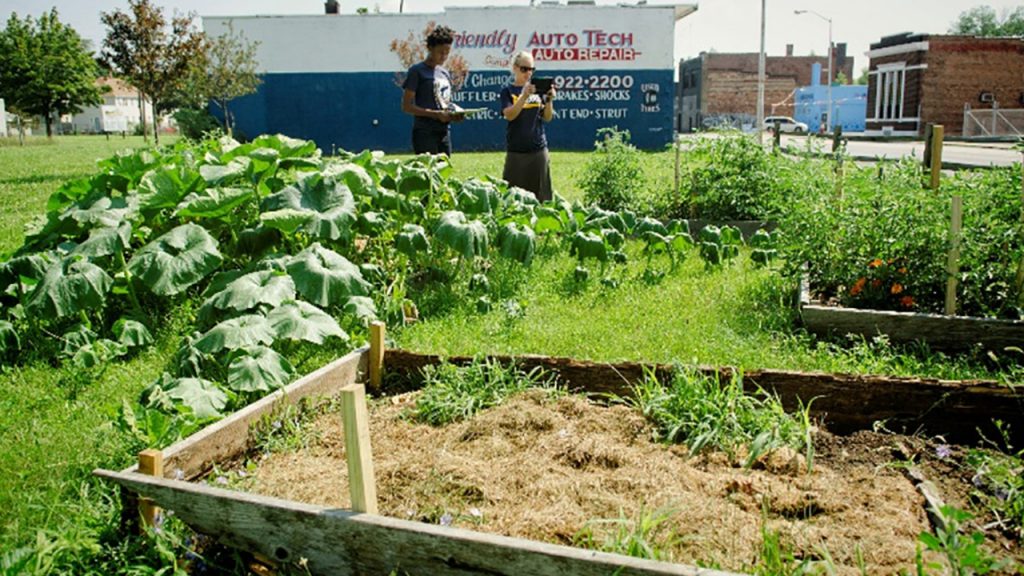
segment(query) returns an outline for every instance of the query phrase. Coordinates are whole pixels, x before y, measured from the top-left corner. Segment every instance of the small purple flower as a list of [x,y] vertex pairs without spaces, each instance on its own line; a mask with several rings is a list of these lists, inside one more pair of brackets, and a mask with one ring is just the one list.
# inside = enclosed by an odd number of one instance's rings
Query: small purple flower
[[226,485],[228,484],[228,480],[226,476],[219,476],[216,479],[217,484]]
[[180,481],[184,480],[185,479],[185,475],[184,471],[180,468],[176,468],[174,471],[174,479]]
[[994,495],[999,501],[1004,502],[1009,499],[1010,494],[1006,488],[1001,486],[996,489]]
[[952,450],[950,446],[946,444],[941,444],[936,447],[935,452],[937,457],[941,459],[949,458],[952,454]]
[[482,517],[482,513],[477,507],[473,507],[469,509],[469,514],[475,518],[479,518],[478,519]]
[[280,420],[276,420],[272,422],[272,427],[276,430],[280,429],[282,427],[282,423]]
[[973,485],[978,488],[984,487],[984,476],[979,472],[973,476],[971,480]]
[[246,471],[240,469],[240,470],[237,471],[237,473],[239,477],[243,478],[247,477],[247,475]]
[[452,522],[453,518],[450,513],[446,512],[447,513],[443,514],[438,523],[443,526],[450,526]]

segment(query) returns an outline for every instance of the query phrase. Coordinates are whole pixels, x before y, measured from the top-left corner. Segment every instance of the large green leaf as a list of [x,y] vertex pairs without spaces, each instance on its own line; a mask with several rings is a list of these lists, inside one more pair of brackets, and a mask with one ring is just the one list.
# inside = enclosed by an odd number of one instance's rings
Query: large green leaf
[[507,223],[498,233],[497,242],[502,256],[510,258],[528,266],[532,261],[535,249],[535,235],[532,229],[526,226],[521,226],[514,223]]
[[232,160],[225,165],[215,164],[206,164],[201,166],[199,170],[201,175],[206,182],[208,186],[218,186],[231,183],[244,177],[250,165],[250,160],[246,157],[241,157]]
[[376,195],[376,187],[373,179],[364,167],[350,162],[329,165],[324,171],[325,175],[344,183],[354,194],[358,195],[371,197]]
[[221,322],[209,330],[199,339],[195,342],[195,346],[199,351],[209,354],[214,354],[223,350],[234,350],[249,346],[264,345],[272,344],[275,338],[275,333],[267,319],[260,315],[245,315]]
[[174,214],[180,217],[217,218],[222,218],[229,215],[242,205],[255,198],[255,194],[251,188],[208,188],[200,192],[189,194],[177,207]]
[[68,208],[61,218],[74,220],[83,229],[87,230],[98,227],[116,228],[124,221],[133,217],[137,212],[136,199],[114,198],[107,196],[89,196]]
[[488,248],[488,236],[486,227],[480,220],[467,221],[465,214],[458,211],[448,211],[443,214],[435,232],[435,237],[440,241],[468,259],[477,256],[486,257]]
[[347,341],[348,336],[333,318],[315,306],[303,301],[292,301],[284,303],[270,312],[266,317],[278,339],[299,340],[310,342],[316,344],[322,344],[328,337],[337,337]]
[[33,281],[38,281],[45,275],[46,271],[55,261],[52,253],[31,253],[12,258],[0,264],[0,292],[4,291],[10,285],[25,279]]
[[141,211],[148,212],[176,207],[188,194],[196,191],[205,184],[200,174],[189,167],[170,164],[149,171],[142,178],[138,188],[138,194]]
[[377,310],[372,298],[363,296],[353,296],[347,301],[343,307],[343,312],[356,318],[364,322],[372,321],[377,319]]
[[532,222],[534,231],[538,234],[543,234],[549,232],[561,232],[567,228],[563,219],[565,217],[564,213],[549,206],[537,206],[534,211],[534,215]]
[[288,186],[264,199],[260,218],[266,226],[278,229],[287,234],[291,234],[301,229],[313,237],[334,241],[349,238],[352,225],[355,220],[355,205],[352,193],[345,184],[332,178],[324,178],[320,173],[309,173],[303,177],[294,185]]
[[120,344],[128,348],[132,348],[146,346],[153,343],[154,339],[146,326],[141,322],[127,318],[121,318],[114,324],[112,329]]
[[407,255],[411,258],[415,258],[418,253],[425,253],[430,251],[430,245],[426,233],[422,226],[416,224],[408,223],[403,226],[402,231],[395,236],[395,246],[398,251]]
[[161,387],[165,395],[172,400],[191,409],[193,414],[200,419],[222,417],[222,411],[227,403],[227,395],[212,382],[197,378],[177,378],[164,383]]
[[285,273],[271,270],[262,270],[246,274],[232,281],[223,289],[208,299],[204,306],[208,305],[222,310],[229,309],[241,312],[250,310],[260,304],[265,304],[275,308],[285,301],[295,299],[296,287],[291,277]]
[[265,392],[282,387],[288,383],[294,373],[294,369],[288,361],[272,349],[262,346],[243,348],[232,360],[228,368],[228,376],[227,385],[229,389],[238,392]]
[[87,239],[74,248],[71,253],[96,258],[103,257],[123,252],[128,249],[131,240],[132,226],[130,222],[125,221],[113,228],[108,227],[94,228]]
[[371,285],[363,279],[358,267],[342,256],[318,243],[314,244],[296,255],[288,266],[288,271],[294,280],[300,294],[308,301],[322,307],[341,305],[352,296],[368,295]]
[[189,223],[177,227],[153,241],[135,253],[128,265],[131,272],[155,294],[163,296],[178,294],[201,280],[216,269],[222,261],[222,257],[217,248],[217,242],[203,227]]
[[571,238],[570,250],[570,254],[576,256],[581,262],[588,258],[592,258],[602,262],[608,261],[608,248],[603,238],[596,234],[582,231],[577,233]]
[[644,217],[636,225],[632,232],[637,236],[643,237],[644,234],[649,231],[654,232],[666,238],[670,234],[666,226],[656,219]]
[[106,296],[112,284],[112,278],[100,268],[87,260],[77,256],[70,256],[52,264],[28,298],[26,304],[29,313],[43,319],[53,319],[62,318],[83,311],[98,310],[104,308]]
[[473,178],[464,182],[456,194],[456,200],[457,206],[462,213],[475,215],[482,214],[491,214],[498,208],[500,200],[497,188],[491,183]]
[[0,358],[11,355],[20,349],[20,338],[12,323],[5,320],[0,320]]

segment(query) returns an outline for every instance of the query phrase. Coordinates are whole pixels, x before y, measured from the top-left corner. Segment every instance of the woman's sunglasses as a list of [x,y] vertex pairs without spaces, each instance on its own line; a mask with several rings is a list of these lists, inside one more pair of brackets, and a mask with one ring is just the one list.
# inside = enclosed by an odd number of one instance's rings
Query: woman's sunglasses
[[519,69],[523,72],[531,72],[535,71],[536,67],[529,67],[525,66],[517,65]]

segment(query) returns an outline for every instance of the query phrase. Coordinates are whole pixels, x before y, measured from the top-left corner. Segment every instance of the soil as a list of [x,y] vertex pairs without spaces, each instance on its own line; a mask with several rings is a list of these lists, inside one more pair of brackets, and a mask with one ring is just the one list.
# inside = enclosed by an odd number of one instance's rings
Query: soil
[[[738,464],[742,455],[711,453],[691,457],[684,447],[651,442],[652,431],[642,416],[628,407],[599,405],[579,396],[548,397],[543,391],[531,391],[464,422],[438,427],[415,423],[403,416],[415,403],[415,393],[385,399],[371,404],[371,437],[380,513],[392,517],[436,523],[530,539],[572,545],[589,532],[597,542],[645,514],[664,513],[669,517],[647,537],[671,561],[745,571],[758,562],[765,533],[775,533],[796,559],[830,559],[839,574],[860,574],[858,554],[867,574],[913,573],[919,533],[931,530],[923,497],[898,463],[909,453],[950,505],[967,507],[971,480],[955,465],[956,455],[937,457],[935,440],[866,431],[842,437],[819,430],[810,467],[806,456],[783,448],[745,469]],[[243,488],[250,492],[331,507],[350,507],[341,416],[330,412],[315,420],[314,441],[299,451],[265,455],[250,463]],[[1020,544],[997,535],[988,543],[1021,560]],[[926,551],[925,561],[941,561]]]

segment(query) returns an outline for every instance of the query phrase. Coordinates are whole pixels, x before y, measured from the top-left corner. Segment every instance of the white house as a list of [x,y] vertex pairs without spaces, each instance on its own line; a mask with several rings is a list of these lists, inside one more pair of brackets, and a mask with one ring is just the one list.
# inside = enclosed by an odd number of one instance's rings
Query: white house
[[0,137],[7,137],[8,133],[6,112],[4,99],[0,98]]
[[[82,133],[133,132],[140,122],[140,106],[141,96],[137,90],[119,79],[108,77],[97,79],[97,85],[110,87],[102,96],[103,104],[87,107],[81,112],[72,116],[71,123],[75,132]],[[142,101],[146,123],[152,130],[152,105],[147,101]]]

